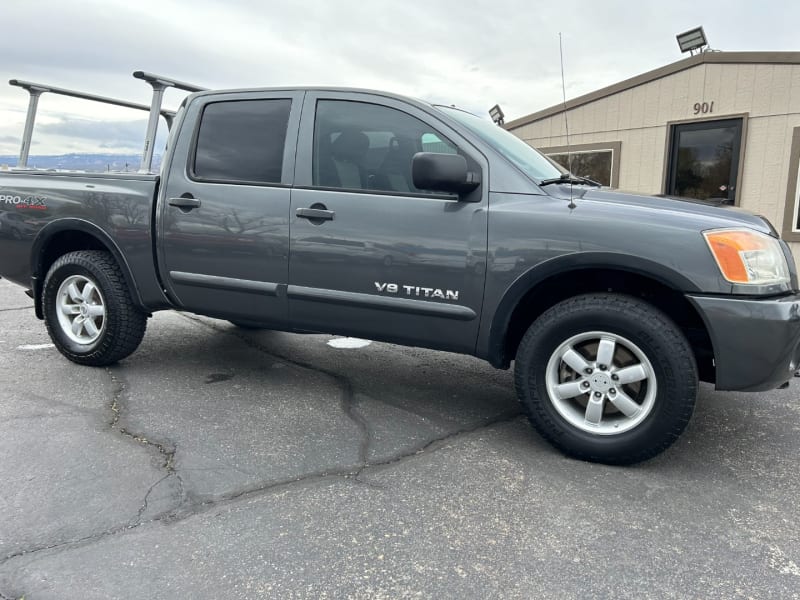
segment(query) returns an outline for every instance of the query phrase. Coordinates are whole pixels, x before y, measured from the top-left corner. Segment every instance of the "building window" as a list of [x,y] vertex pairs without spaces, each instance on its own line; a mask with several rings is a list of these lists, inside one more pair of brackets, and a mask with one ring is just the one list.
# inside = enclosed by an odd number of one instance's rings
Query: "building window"
[[588,178],[609,187],[618,187],[619,175],[619,166],[621,147],[621,142],[607,142],[609,143],[578,144],[568,147],[564,146],[545,148],[539,148],[540,152],[564,168],[571,171],[576,176]]
[[613,159],[613,150],[582,151],[569,153],[558,153],[546,154],[552,159],[567,170],[580,177],[585,177],[598,182],[605,186],[611,186],[611,179]]
[[670,151],[668,161],[666,195],[714,201],[723,204],[735,204],[743,125],[743,118],[714,120],[676,124],[671,126]]
[[800,127],[796,127],[793,131],[792,142],[790,154],[789,169],[785,211],[782,238],[788,241],[800,242]]

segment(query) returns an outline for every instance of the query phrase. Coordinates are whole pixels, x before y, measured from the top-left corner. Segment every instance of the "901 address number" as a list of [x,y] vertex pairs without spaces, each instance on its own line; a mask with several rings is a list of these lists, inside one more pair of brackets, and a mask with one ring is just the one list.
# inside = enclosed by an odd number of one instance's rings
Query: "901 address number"
[[695,115],[702,114],[708,114],[713,113],[714,105],[713,101],[709,103],[707,102],[698,102],[694,103],[693,108]]

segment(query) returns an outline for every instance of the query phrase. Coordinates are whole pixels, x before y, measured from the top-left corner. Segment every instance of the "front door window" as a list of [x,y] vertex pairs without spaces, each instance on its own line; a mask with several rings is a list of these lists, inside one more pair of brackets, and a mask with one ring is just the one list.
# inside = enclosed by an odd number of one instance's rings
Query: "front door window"
[[422,152],[458,154],[456,146],[422,121],[402,111],[388,107],[369,103],[334,100],[319,100],[317,104],[314,139],[313,170],[313,186],[349,190],[370,190],[400,194],[425,194],[425,190],[418,189],[413,185],[412,162],[415,153]]
[[671,141],[667,191],[668,195],[714,201],[726,204],[734,204],[741,142],[742,126],[742,119],[727,119],[674,125],[671,132]]

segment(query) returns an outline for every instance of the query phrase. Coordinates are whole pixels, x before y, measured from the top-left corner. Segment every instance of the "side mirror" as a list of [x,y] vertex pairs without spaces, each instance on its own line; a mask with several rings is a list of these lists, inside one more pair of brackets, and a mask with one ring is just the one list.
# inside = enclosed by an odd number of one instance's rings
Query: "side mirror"
[[414,154],[412,161],[412,174],[414,186],[419,189],[439,191],[461,194],[473,191],[480,185],[480,178],[479,174],[468,170],[467,160],[461,155],[424,152]]

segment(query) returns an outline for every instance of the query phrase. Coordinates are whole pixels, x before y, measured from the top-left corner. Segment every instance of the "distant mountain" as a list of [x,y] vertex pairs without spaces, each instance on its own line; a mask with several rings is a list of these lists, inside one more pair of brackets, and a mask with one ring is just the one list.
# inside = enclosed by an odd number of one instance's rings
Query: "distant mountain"
[[[94,172],[120,171],[137,172],[141,161],[141,155],[133,154],[111,154],[93,153],[89,154],[73,153],[61,155],[46,155],[30,156],[28,160],[29,167],[40,169],[75,170]],[[0,168],[7,166],[12,169],[17,164],[18,156],[0,156]],[[161,155],[154,155],[152,168],[157,169],[161,166]]]

